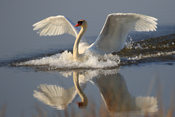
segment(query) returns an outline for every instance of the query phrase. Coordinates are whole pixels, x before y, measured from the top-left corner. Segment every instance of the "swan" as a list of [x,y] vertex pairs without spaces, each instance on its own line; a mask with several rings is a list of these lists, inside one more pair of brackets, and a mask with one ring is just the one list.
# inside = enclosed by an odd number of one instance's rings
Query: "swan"
[[[66,17],[62,15],[54,16],[49,17],[34,24],[33,25],[34,29],[32,30],[39,30],[36,32],[42,36],[51,36],[60,35],[66,33],[72,35],[77,38],[76,39],[73,48],[73,59],[76,60],[84,60],[86,55],[85,56],[86,51],[84,50],[86,50],[93,53],[93,55],[101,55],[108,54],[114,52],[120,51],[124,46],[128,34],[131,30],[140,31],[156,31],[157,26],[157,19],[153,17],[140,14],[132,13],[112,13],[107,16],[107,17],[103,27],[95,42],[90,45],[86,42],[84,41],[80,41],[86,31],[88,27],[88,23],[84,20],[80,20],[76,25],[70,20]],[[78,27],[82,27],[80,31]]]

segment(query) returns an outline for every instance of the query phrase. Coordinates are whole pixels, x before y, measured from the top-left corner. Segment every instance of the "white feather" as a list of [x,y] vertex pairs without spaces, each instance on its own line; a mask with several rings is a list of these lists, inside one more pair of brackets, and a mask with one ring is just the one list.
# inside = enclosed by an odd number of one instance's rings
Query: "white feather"
[[[113,13],[108,15],[105,23],[98,37],[94,43],[89,46],[89,44],[84,44],[85,42],[79,44],[79,52],[80,54],[84,53],[84,50],[87,49],[91,51],[92,52],[99,54],[108,54],[114,52],[120,51],[124,46],[128,34],[131,30],[140,31],[156,31],[157,26],[157,20],[156,18],[144,15],[132,13]],[[33,31],[34,30],[38,30],[38,32],[36,32],[42,36],[51,36],[60,35],[66,33],[67,33],[74,36],[76,38],[80,30],[78,28],[74,27],[75,24],[70,20],[64,16],[60,15],[56,16],[52,16],[38,22],[33,25],[34,27]]]
[[[97,53],[102,54],[107,54],[112,52],[116,52],[122,49],[124,45],[128,34],[131,30],[140,31],[155,31],[157,27],[157,23],[154,21],[157,21],[157,19],[152,17],[139,14],[129,13],[112,13],[114,14],[109,14],[103,27],[97,39],[96,40],[88,49]],[[114,28],[113,24],[117,25]]]
[[52,16],[38,22],[34,24],[33,23],[34,29],[32,30],[38,30],[38,32],[40,35],[41,36],[49,36],[60,35],[66,33],[67,33],[74,36],[75,37],[76,37],[79,31],[79,29],[75,27],[74,26],[74,25],[69,19],[64,16],[60,15],[56,16]]

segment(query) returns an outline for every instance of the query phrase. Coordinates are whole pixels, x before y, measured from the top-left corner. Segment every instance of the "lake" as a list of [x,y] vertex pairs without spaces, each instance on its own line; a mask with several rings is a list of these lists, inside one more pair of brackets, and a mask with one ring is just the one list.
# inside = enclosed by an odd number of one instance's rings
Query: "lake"
[[[77,0],[72,1],[50,0],[31,0],[27,1],[21,0],[2,0],[0,6],[0,19],[1,23],[0,30],[1,39],[0,48],[0,115],[4,112],[6,117],[17,117],[22,116],[26,117],[37,116],[62,116],[69,114],[73,116],[82,115],[87,115],[92,114],[91,116],[97,115],[101,116],[122,116],[126,115],[135,116],[144,116],[145,112],[150,116],[158,113],[166,115],[168,110],[171,110],[175,104],[173,100],[175,77],[175,15],[172,14],[175,12],[174,1],[157,0],[135,1],[129,2],[125,0],[113,0],[109,1],[103,0],[98,1],[90,0],[81,2]],[[50,16],[64,15],[70,19],[75,23],[81,19],[85,19],[88,23],[88,28],[85,36],[88,43],[93,43],[97,37],[105,21],[106,17],[109,13],[137,13],[152,16],[158,19],[157,31],[151,32],[130,32],[127,39],[125,46],[121,51],[105,56],[105,59],[99,59],[92,56],[88,61],[82,62],[71,61],[73,46],[75,39],[73,36],[67,34],[58,36],[39,36],[33,29],[32,25],[41,20]],[[82,100],[84,103],[80,103]]]
[[[43,109],[50,115],[57,115],[57,113],[63,114],[66,110],[71,114],[72,109],[77,113],[83,113],[85,109],[88,113],[92,108],[92,103],[97,113],[102,104],[104,109],[109,114],[117,115],[123,111],[128,112],[134,112],[130,115],[137,115],[141,116],[145,110],[142,106],[144,101],[148,104],[149,108],[147,108],[148,112],[151,114],[163,108],[164,112],[168,110],[174,102],[171,101],[174,92],[175,72],[174,73],[175,65],[175,33],[175,26],[166,25],[168,26],[159,26],[157,32],[131,32],[128,37],[127,42],[122,50],[116,53],[113,53],[112,58],[109,56],[104,60],[98,61],[97,58],[92,58],[88,61],[83,63],[77,62],[72,62],[64,58],[69,58],[72,54],[73,41],[71,36],[65,35],[58,37],[61,41],[56,44],[46,45],[45,49],[41,50],[43,39],[36,40],[40,43],[34,45],[33,49],[22,50],[17,53],[15,53],[18,49],[10,51],[6,48],[1,56],[0,63],[0,72],[1,76],[0,83],[0,102],[1,108],[5,103],[6,107],[6,117],[17,116],[31,116],[37,113],[37,107]],[[76,103],[82,101],[76,90],[75,79],[79,79],[78,87],[79,85],[81,91],[86,95],[88,102],[87,107],[83,109],[79,108]],[[97,36],[87,36],[87,41],[91,43],[94,41]],[[131,102],[134,106],[130,108],[125,108],[128,107],[127,102]],[[115,61],[117,59],[119,54],[121,62]],[[15,40],[19,42],[23,42],[21,38]]]

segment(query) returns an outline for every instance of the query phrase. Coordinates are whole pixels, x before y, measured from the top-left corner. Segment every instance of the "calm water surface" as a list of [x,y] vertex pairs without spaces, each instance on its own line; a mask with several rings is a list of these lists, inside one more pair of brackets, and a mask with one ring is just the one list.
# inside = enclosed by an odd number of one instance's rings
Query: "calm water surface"
[[[14,68],[4,67],[0,67],[1,76],[0,89],[1,97],[0,104],[3,105],[4,103],[7,104],[7,116],[17,115],[16,116],[23,114],[28,116],[37,112],[34,107],[34,103],[36,103],[43,107],[50,113],[56,113],[56,110],[63,110],[64,108],[71,109],[72,107],[79,111],[76,103],[81,101],[80,97],[77,95],[73,81],[72,71],[61,71],[57,70],[53,72],[34,71],[33,69],[25,68],[20,68],[16,67]],[[152,63],[144,65],[138,66],[126,66],[118,68],[106,70],[88,70],[78,71],[84,76],[81,80],[80,84],[82,89],[89,99],[89,103],[95,102],[97,107],[100,107],[101,103],[107,103],[107,100],[105,100],[106,96],[114,96],[122,86],[128,90],[123,92],[123,97],[127,99],[128,95],[136,97],[142,96],[143,97],[156,97],[157,91],[157,83],[159,80],[162,87],[162,96],[164,105],[166,109],[169,107],[171,97],[174,86],[175,79],[174,78],[175,74],[174,69],[175,69],[174,62],[171,63],[174,65],[169,65],[169,63],[165,62],[163,63],[157,63],[159,64]],[[72,90],[70,97],[67,97],[67,95],[59,97],[59,94],[55,101],[52,102],[52,104],[48,104],[42,102],[33,97],[34,91],[41,85],[54,85],[61,88],[65,90]],[[111,92],[111,86],[114,93],[106,94],[105,95],[105,91],[110,89]],[[106,85],[109,84],[113,83],[113,85]],[[106,105],[107,110],[109,105]],[[91,108],[88,105],[87,108]],[[64,98],[69,98],[65,100]],[[47,107],[46,105],[51,105]],[[49,102],[49,99],[46,100]]]

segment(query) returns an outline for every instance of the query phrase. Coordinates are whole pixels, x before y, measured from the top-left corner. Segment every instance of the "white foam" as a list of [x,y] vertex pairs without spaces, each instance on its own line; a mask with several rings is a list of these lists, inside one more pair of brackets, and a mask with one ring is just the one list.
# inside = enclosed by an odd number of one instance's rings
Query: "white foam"
[[106,55],[103,56],[103,59],[100,59],[96,56],[91,55],[93,54],[88,53],[88,59],[82,62],[80,61],[74,61],[72,55],[72,53],[67,51],[65,51],[60,54],[61,53],[48,57],[44,57],[39,59],[31,60],[24,62],[22,62],[15,65],[20,66],[49,66],[49,69],[53,69],[70,68],[98,68],[111,67],[118,66],[120,60],[118,55],[114,55],[110,54]]
[[129,34],[129,41],[128,39],[125,43],[125,48],[130,49],[134,48],[133,47],[133,44],[134,42],[131,36]]
[[175,51],[170,51],[172,52],[158,52],[153,54],[149,54],[143,55],[141,54],[137,56],[129,57],[125,57],[129,60],[138,60],[146,58],[150,58],[162,56],[174,55],[175,53]]

